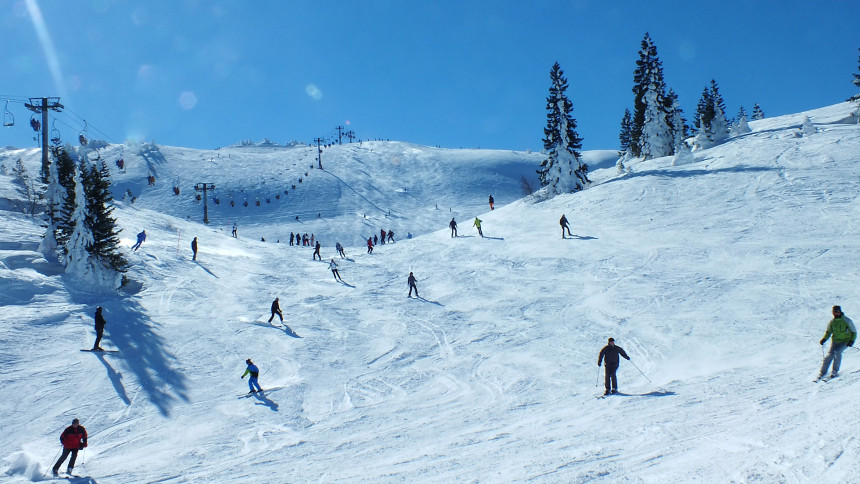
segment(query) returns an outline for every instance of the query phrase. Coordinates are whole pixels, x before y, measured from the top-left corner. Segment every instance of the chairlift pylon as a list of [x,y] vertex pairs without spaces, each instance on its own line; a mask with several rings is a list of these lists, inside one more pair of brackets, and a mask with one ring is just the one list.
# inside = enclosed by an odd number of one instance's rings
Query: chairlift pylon
[[12,112],[10,112],[8,108],[9,100],[6,100],[6,102],[4,114],[3,126],[5,127],[9,127],[14,126],[14,116]]

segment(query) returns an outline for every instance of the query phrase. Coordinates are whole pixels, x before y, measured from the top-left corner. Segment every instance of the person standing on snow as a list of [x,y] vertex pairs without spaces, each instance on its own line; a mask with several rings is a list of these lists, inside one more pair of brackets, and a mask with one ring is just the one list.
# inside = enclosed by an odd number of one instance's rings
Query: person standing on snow
[[259,384],[258,381],[259,370],[257,366],[253,364],[250,358],[246,360],[247,367],[241,378],[244,379],[245,376],[250,374],[249,382],[249,387],[250,391],[247,393],[255,393],[258,391],[262,392],[262,389]]
[[237,224],[235,221],[232,228],[232,237],[237,238]]
[[489,205],[491,209],[491,212],[494,208],[494,199],[492,195],[490,195],[489,198]]
[[417,297],[421,298],[420,297],[418,293],[418,291],[416,283],[416,279],[411,271],[408,278],[409,295],[407,296],[411,298],[412,291],[414,288]]
[[277,296],[271,304],[271,315],[268,322],[271,322],[275,316],[275,315],[279,316],[281,322],[283,322],[283,316],[282,311],[279,306],[279,299]]
[[390,230],[388,232],[388,242],[393,243],[394,241],[393,237],[393,232],[394,231]]
[[104,318],[102,313],[103,309],[100,305],[96,309],[94,317],[94,324],[96,335],[96,339],[92,350],[96,351],[104,351],[100,346],[100,342],[103,336],[104,328],[106,324],[106,320]]
[[815,381],[822,379],[827,372],[832,361],[833,365],[830,378],[838,377],[838,372],[841,365],[842,353],[846,347],[852,347],[856,339],[857,332],[852,320],[842,313],[841,307],[837,305],[832,308],[833,319],[828,323],[825,335],[820,341],[821,346],[832,336],[832,341],[830,349],[823,361],[818,377]]
[[336,280],[337,281],[344,282],[339,273],[338,269],[338,265],[333,258],[332,258],[330,262],[330,268],[332,273]]
[[192,260],[196,262],[196,258],[198,246],[197,241],[197,237],[194,237],[194,238],[191,243],[191,247],[193,252],[193,256]]
[[318,257],[321,262],[321,258],[320,251],[321,245],[319,241],[316,241],[314,250],[313,255],[313,260],[317,260],[317,256]]
[[368,238],[367,243],[367,252],[368,254],[372,254],[373,250],[373,243],[372,238]]
[[137,234],[137,242],[132,247],[132,251],[137,251],[138,249],[145,240],[146,238],[146,234],[144,229],[141,233]]
[[449,226],[451,230],[451,237],[453,238],[457,237],[457,224],[454,218],[452,216],[451,222],[450,220]]
[[608,344],[599,352],[598,365],[601,366],[601,361],[605,362],[605,395],[617,393],[617,381],[616,372],[620,363],[619,355],[623,357],[629,361],[630,359],[621,347],[615,345],[614,338],[608,338]]
[[479,234],[482,238],[484,237],[482,232],[481,225],[482,221],[477,217],[476,217],[473,223],[473,227],[474,225],[477,229],[479,233]]
[[565,236],[565,229],[567,229],[567,234],[571,236],[568,220],[567,220],[565,215],[563,214],[559,221],[560,226],[561,224],[562,233],[562,237],[564,240]]
[[345,258],[344,250],[342,245],[338,242],[336,242],[336,249],[341,258]]
[[385,243],[387,234],[385,230],[381,228],[380,233],[380,242],[383,246]]
[[80,425],[78,419],[74,418],[71,426],[67,427],[61,434],[60,441],[63,446],[63,450],[59,459],[53,467],[52,472],[54,476],[58,476],[59,469],[70,453],[71,455],[67,469],[67,474],[72,474],[79,449],[80,450],[87,447],[87,433],[84,427]]

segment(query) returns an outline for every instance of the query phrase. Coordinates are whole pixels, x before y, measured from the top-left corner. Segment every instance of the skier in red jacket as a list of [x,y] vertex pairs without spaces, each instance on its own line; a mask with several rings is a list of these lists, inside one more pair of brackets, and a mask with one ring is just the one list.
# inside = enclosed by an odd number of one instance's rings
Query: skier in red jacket
[[74,418],[71,426],[68,427],[61,433],[60,440],[63,446],[63,450],[59,459],[52,469],[54,477],[58,475],[59,468],[69,455],[71,454],[66,473],[71,474],[77,457],[78,451],[87,447],[87,433],[84,427],[80,425],[78,419]]

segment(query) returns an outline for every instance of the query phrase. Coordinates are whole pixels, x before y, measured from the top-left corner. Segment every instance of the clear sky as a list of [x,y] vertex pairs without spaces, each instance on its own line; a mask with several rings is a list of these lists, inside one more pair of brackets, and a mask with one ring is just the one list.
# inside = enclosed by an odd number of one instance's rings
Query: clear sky
[[857,92],[850,79],[858,71],[860,2],[853,0],[816,2],[787,0],[705,2],[676,1],[532,0],[428,1],[396,0],[339,1],[96,0],[7,0],[0,11],[2,32],[0,100],[15,115],[16,126],[0,128],[0,146],[36,147],[23,99],[59,95],[67,110],[59,115],[55,126],[65,141],[74,141],[87,122],[89,137],[121,142],[129,138],[177,146],[213,148],[246,140],[303,141],[332,136],[337,125],[353,130],[359,139],[388,139],[452,148],[541,149],[550,69],[557,60],[565,72],[584,149],[615,149],[623,110],[632,107],[632,76],[643,34],[649,32],[657,45],[667,84],[677,92],[688,121],[709,79],[717,79],[730,117],[758,102],[768,116],[801,111],[840,102]]

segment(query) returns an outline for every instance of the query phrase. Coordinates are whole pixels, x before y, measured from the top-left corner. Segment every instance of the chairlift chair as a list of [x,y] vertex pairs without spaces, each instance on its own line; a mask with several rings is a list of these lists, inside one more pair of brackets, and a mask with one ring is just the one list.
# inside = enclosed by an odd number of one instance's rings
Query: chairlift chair
[[79,135],[79,141],[82,146],[87,146],[88,142],[88,140],[86,136],[87,132],[87,121],[83,119],[84,123],[84,127],[80,134]]
[[3,126],[5,127],[9,127],[14,126],[14,116],[12,112],[10,112],[8,108],[9,100],[6,100],[6,102],[4,114]]
[[59,130],[55,127],[55,122],[56,121],[52,122],[51,135],[50,139],[52,143],[56,146],[59,146],[61,143],[61,135]]
[[39,132],[41,129],[41,123],[37,118],[36,114],[32,114],[30,121],[30,125],[35,132]]

